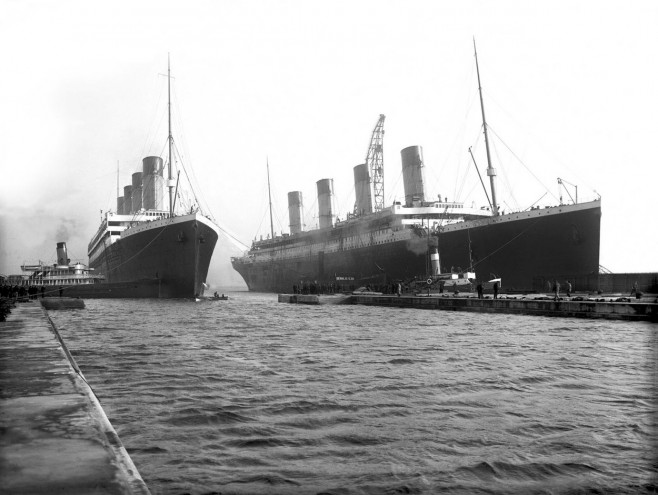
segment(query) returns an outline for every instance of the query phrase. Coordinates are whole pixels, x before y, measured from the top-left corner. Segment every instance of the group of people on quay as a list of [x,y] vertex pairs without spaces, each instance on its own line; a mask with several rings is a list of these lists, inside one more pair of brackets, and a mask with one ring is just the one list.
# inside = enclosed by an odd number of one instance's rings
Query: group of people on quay
[[46,292],[57,291],[61,294],[61,287],[55,287],[51,288],[47,291],[44,286],[3,284],[0,287],[0,297],[13,300],[14,301],[23,301],[34,300],[40,297],[42,298],[46,296]]
[[[310,282],[300,281],[300,283],[292,285],[293,294],[313,294],[317,295],[347,293],[355,291],[357,287],[353,284],[349,285],[344,285],[333,283],[324,284],[316,282]],[[398,281],[386,284],[367,284],[365,287],[366,291],[379,293],[387,295],[401,295],[405,293],[414,293],[419,292],[418,286],[424,290],[425,278],[421,282],[413,281],[410,283],[405,283]],[[458,294],[460,291],[456,283],[452,284],[443,281],[439,281],[436,287],[440,294],[452,292]],[[477,283],[478,298],[483,298],[484,290],[481,283]],[[493,286],[493,297],[497,299],[498,293],[499,285],[496,281]],[[472,286],[471,288],[465,292],[472,292]]]
[[[309,294],[320,295],[353,292],[356,288],[355,284],[345,285],[333,283],[324,283],[301,281],[297,284],[293,284],[293,294]],[[388,295],[401,295],[405,293],[418,293],[418,287],[424,287],[420,291],[424,290],[425,281],[417,281],[416,285],[397,281],[386,284],[367,284],[365,290]],[[479,299],[485,298],[485,291],[482,281],[476,281],[472,284],[465,287],[458,287],[456,282],[450,285],[450,281],[439,281],[437,287],[439,294],[448,293],[457,294],[461,291],[467,292],[476,292]],[[566,280],[561,284],[557,279],[547,280],[547,295],[557,301],[565,297],[571,298],[573,291],[571,280]],[[497,299],[500,291],[500,284],[496,280],[487,291],[493,299]],[[636,282],[631,293],[639,299],[641,295]]]
[[299,285],[295,284],[293,286],[293,294],[337,294],[341,293],[345,290],[355,290],[353,285],[351,289],[335,283],[323,284],[315,282],[300,281]]
[[[476,289],[478,295],[478,299],[483,299],[484,297],[484,289],[481,281],[480,280],[477,284]],[[498,282],[494,282],[492,287],[493,295],[493,299],[497,299],[498,298],[499,286]]]
[[[560,293],[561,285],[556,278],[552,283],[549,279],[547,282],[547,289],[549,294],[553,294],[556,301],[560,300]],[[571,297],[572,285],[568,279],[565,283],[564,289],[566,293],[566,297]]]

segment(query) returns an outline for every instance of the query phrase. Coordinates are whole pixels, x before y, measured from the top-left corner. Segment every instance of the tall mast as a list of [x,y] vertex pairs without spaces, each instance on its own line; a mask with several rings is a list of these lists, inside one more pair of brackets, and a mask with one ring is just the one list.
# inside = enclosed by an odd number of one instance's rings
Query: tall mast
[[270,219],[271,229],[271,239],[274,239],[273,221],[272,212],[272,207],[271,192],[270,185],[269,164],[269,160],[267,157],[267,172],[268,186],[269,208]]
[[495,184],[496,170],[492,166],[491,162],[490,151],[485,114],[480,78],[475,39],[473,39],[477,74],[479,95],[480,99],[482,118],[484,133],[488,166],[487,173],[490,179],[490,183],[492,202],[492,211],[494,216],[498,216],[498,207],[496,199],[496,189]]
[[173,188],[172,165],[172,142],[173,140],[171,128],[171,86],[170,82],[171,78],[170,73],[170,64],[169,53],[168,56],[168,134],[169,161],[168,166],[168,180],[167,184],[169,191],[169,209],[170,217],[173,217]]

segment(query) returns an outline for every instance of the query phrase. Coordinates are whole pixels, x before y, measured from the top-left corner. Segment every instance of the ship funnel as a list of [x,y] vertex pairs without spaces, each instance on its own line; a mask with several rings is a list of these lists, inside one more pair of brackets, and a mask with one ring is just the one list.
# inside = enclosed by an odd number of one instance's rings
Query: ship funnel
[[133,213],[138,212],[142,207],[142,172],[137,172],[132,174],[132,191],[131,204]]
[[124,214],[128,215],[133,213],[134,211],[133,207],[132,206],[132,185],[127,185],[129,186],[124,186]]
[[361,164],[354,167],[354,179],[356,198],[356,209],[355,213],[359,215],[367,214],[372,212],[372,203],[371,182],[368,167],[366,164]]
[[317,188],[319,211],[319,225],[320,229],[332,227],[333,223],[332,203],[333,199],[333,179],[322,179],[316,182]]
[[122,215],[124,214],[124,198],[123,196],[119,196],[117,199],[117,214]]
[[440,262],[438,250],[437,248],[434,248],[433,251],[430,256],[432,275],[438,275],[441,273],[440,268]]
[[303,231],[302,218],[302,208],[303,204],[301,191],[288,192],[288,205],[289,211],[290,233],[294,235]]
[[57,242],[57,265],[62,266],[66,266],[70,263],[70,259],[68,257],[66,243],[64,242]]
[[163,161],[161,157],[150,156],[143,159],[142,194],[142,207],[147,210],[152,209],[163,209],[164,204],[163,197],[164,179],[162,175],[163,171]]
[[412,206],[420,203],[424,201],[424,165],[421,146],[411,146],[401,150],[402,167],[406,206]]

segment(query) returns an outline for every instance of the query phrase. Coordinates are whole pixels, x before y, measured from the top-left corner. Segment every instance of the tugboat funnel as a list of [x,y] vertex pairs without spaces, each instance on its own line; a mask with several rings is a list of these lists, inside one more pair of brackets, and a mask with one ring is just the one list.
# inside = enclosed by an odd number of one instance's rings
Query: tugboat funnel
[[430,256],[432,275],[438,275],[441,273],[440,270],[440,262],[438,250],[437,248],[434,248]]
[[57,242],[57,264],[60,266],[66,266],[70,263],[70,259],[68,258],[67,251],[66,242]]

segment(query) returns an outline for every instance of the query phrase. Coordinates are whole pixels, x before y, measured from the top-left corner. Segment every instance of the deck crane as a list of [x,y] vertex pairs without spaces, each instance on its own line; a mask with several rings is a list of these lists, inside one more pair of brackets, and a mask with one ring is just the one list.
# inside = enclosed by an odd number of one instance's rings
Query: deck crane
[[[559,197],[560,205],[564,204],[562,196],[562,187],[566,191],[573,204],[578,204],[578,186],[558,177],[557,181],[559,188]],[[565,184],[574,187],[575,191],[575,201],[569,192]]]
[[365,162],[368,168],[373,185],[374,201],[374,212],[384,210],[384,184],[383,177],[384,173],[383,158],[383,141],[384,131],[383,127],[385,118],[385,114],[380,114],[377,124],[373,130]]

